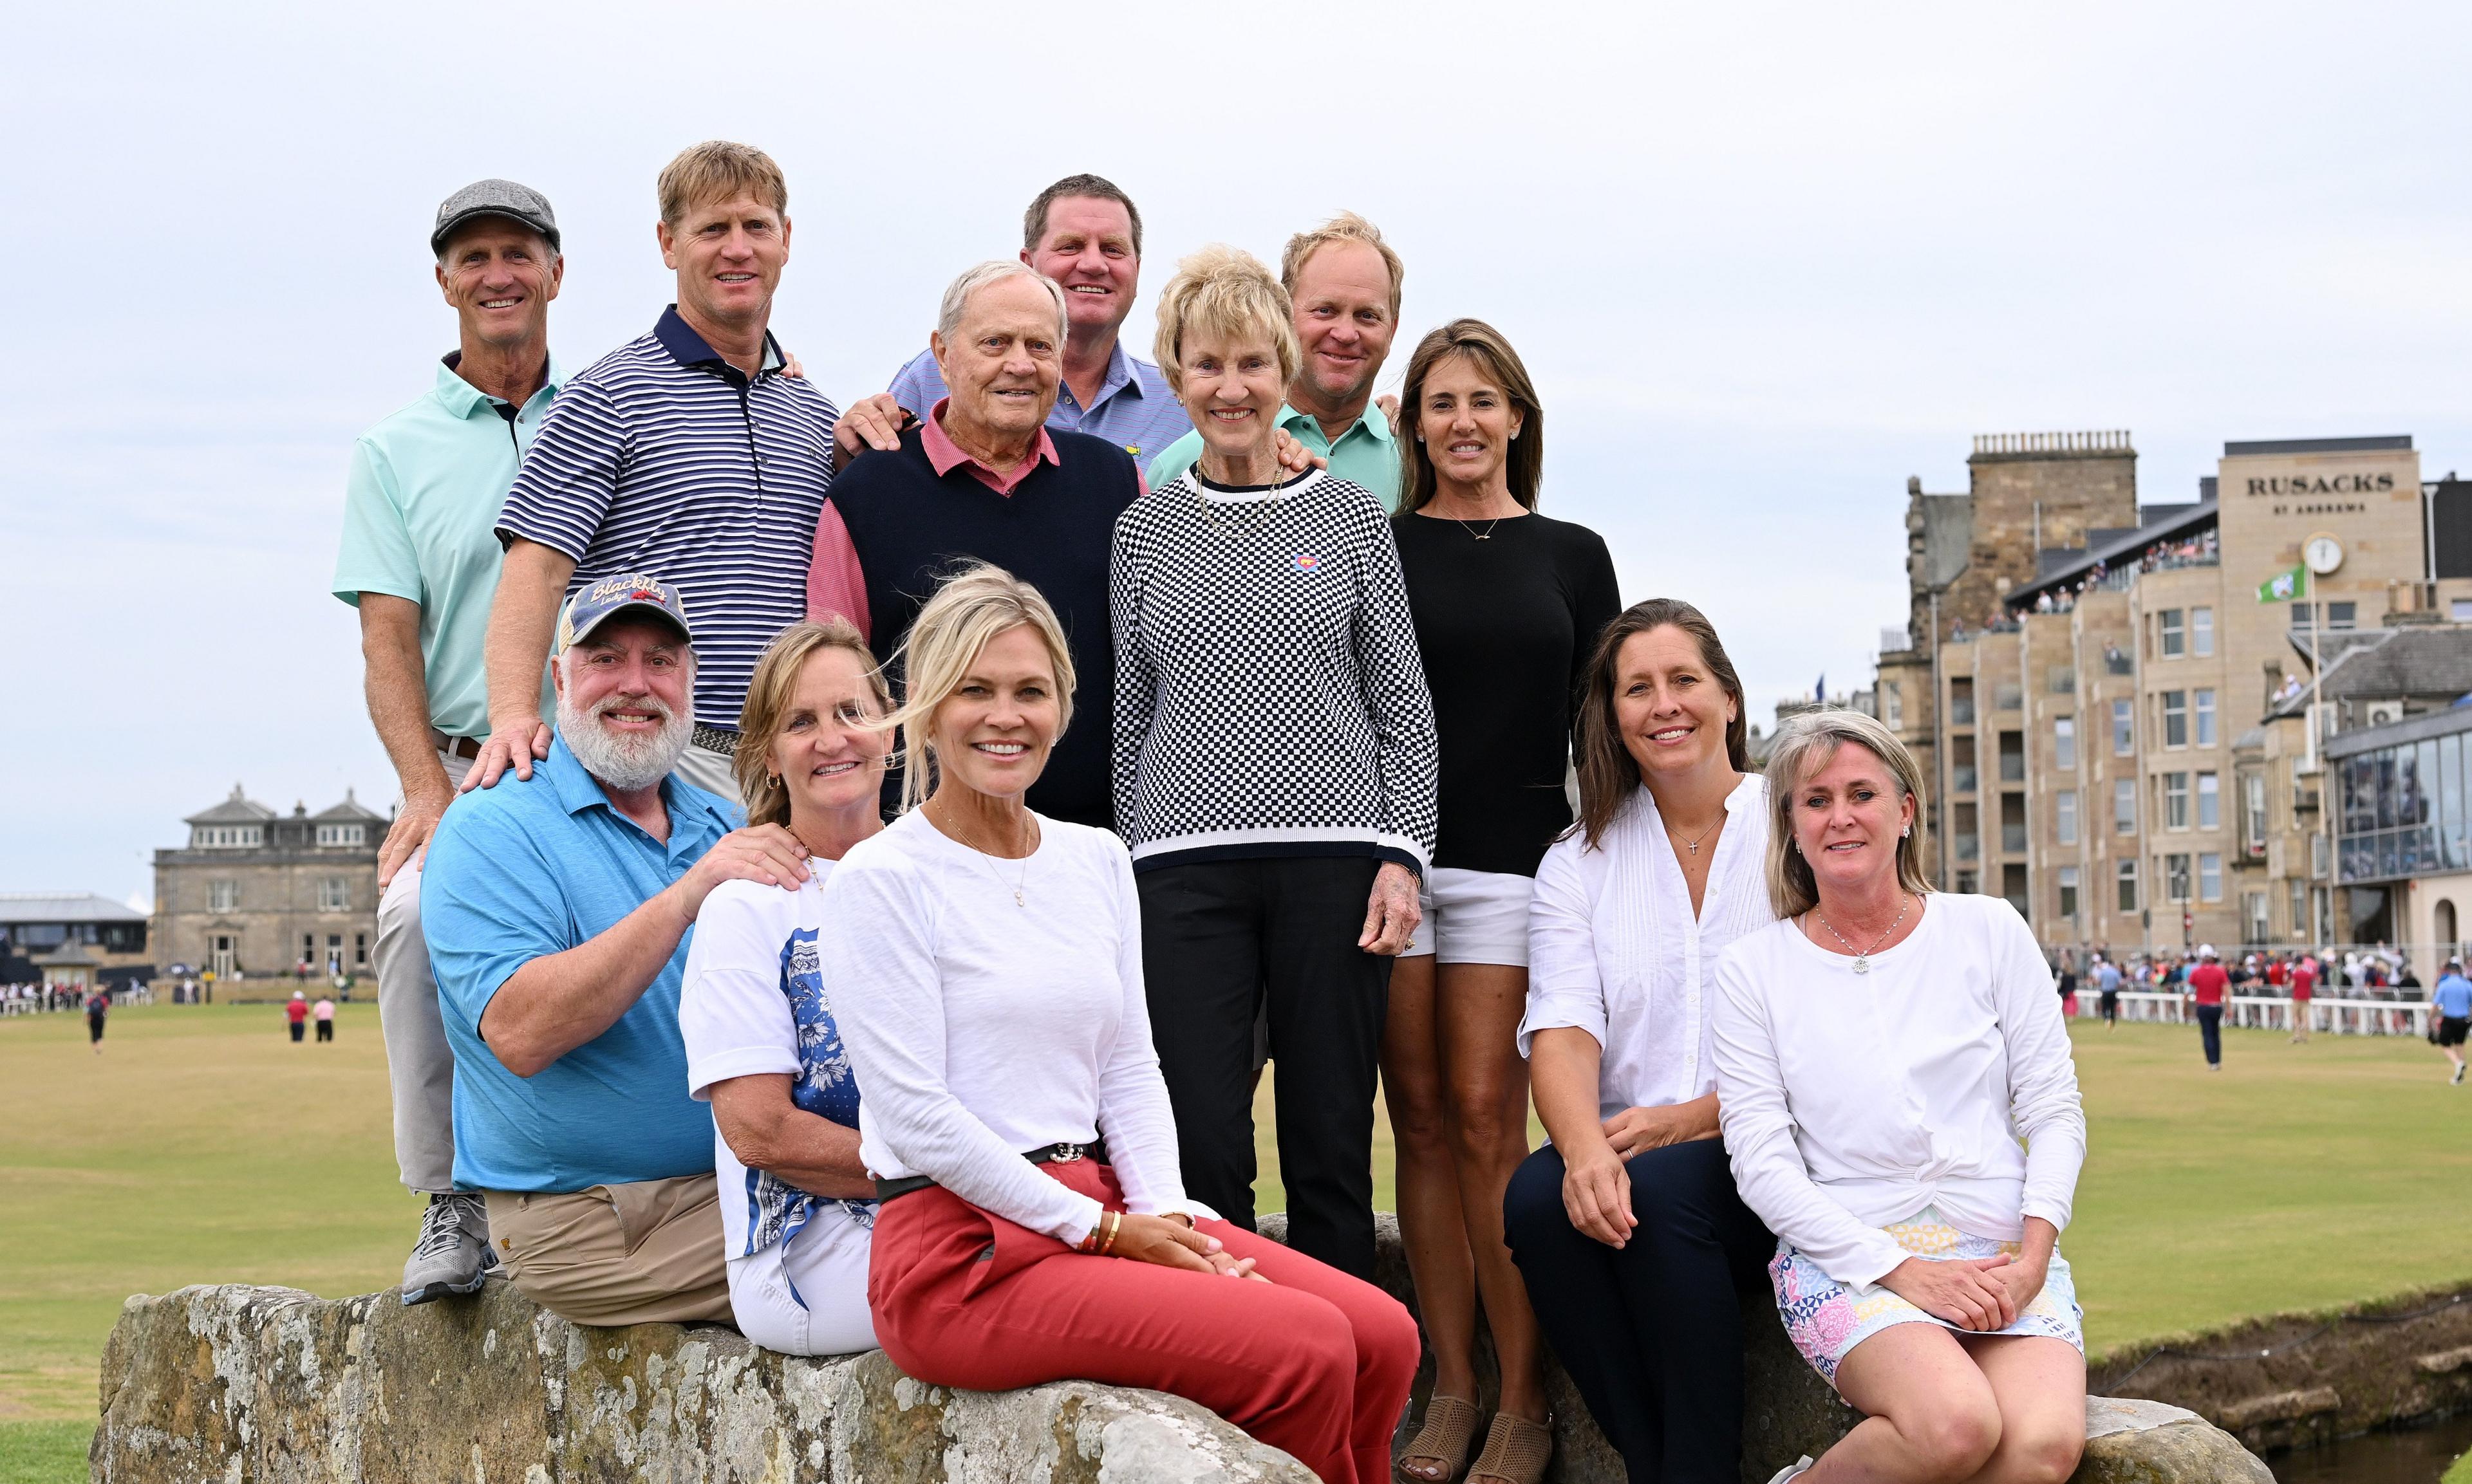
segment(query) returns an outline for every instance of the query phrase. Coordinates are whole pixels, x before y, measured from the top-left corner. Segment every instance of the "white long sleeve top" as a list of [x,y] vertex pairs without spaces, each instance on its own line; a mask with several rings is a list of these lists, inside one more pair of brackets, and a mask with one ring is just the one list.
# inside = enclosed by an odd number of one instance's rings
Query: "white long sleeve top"
[[1130,1212],[1215,1214],[1184,1198],[1174,1122],[1148,1025],[1136,889],[1126,847],[1110,833],[1039,816],[1040,846],[1024,860],[999,860],[948,838],[915,811],[848,852],[827,882],[820,951],[823,981],[833,986],[835,1015],[861,1089],[861,1159],[878,1179],[925,1175],[988,1213],[1069,1242],[1080,1242],[1100,1218],[1101,1204],[1053,1179],[1022,1156],[1041,1146],[1104,1139]]
[[1738,937],[1775,921],[1764,882],[1769,822],[1765,780],[1751,773],[1729,794],[1698,913],[1651,792],[1638,788],[1593,848],[1577,832],[1551,846],[1539,865],[1531,901],[1529,993],[1516,1048],[1526,1058],[1537,1031],[1562,1027],[1583,1028],[1601,1045],[1600,1117],[1607,1119],[1628,1108],[1669,1106],[1701,1097],[1717,1087],[1710,1030],[1719,954]]
[[1959,1231],[1995,1240],[2019,1240],[2026,1215],[2066,1228],[2087,1139],[2068,1037],[2042,952],[2021,916],[1998,897],[1931,893],[1915,932],[1855,974],[1852,958],[1818,949],[1790,919],[1737,941],[1721,960],[1714,1037],[1723,1131],[1739,1194],[1769,1227],[1841,1283],[1866,1290],[1910,1255],[1880,1228],[1935,1205]]

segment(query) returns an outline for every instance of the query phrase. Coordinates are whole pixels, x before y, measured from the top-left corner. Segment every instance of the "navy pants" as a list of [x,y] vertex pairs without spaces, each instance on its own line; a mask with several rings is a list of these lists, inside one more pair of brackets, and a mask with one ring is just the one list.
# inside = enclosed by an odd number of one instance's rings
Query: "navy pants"
[[1581,1394],[1597,1425],[1625,1461],[1630,1484],[1738,1484],[1744,1407],[1742,1290],[1761,1284],[1776,1242],[1735,1191],[1722,1141],[1707,1138],[1647,1151],[1628,1161],[1633,1212],[1640,1223],[1619,1252],[1573,1228],[1562,1201],[1563,1160],[1550,1144],[1529,1157],[1515,1173],[1506,1194],[1506,1237],[1544,1334]]
[[2195,1005],[2200,1032],[2202,1048],[2206,1061],[2210,1066],[2219,1065],[2222,1059],[2221,1026],[2223,1013],[2222,1005]]

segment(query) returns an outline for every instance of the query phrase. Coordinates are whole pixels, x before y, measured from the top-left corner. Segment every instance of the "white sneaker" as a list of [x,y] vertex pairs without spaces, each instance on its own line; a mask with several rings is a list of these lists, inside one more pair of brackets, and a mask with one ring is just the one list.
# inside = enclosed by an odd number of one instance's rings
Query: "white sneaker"
[[1771,1477],[1769,1484],[1784,1484],[1801,1474],[1806,1472],[1814,1467],[1815,1460],[1808,1455],[1803,1455],[1797,1462],[1783,1469]]

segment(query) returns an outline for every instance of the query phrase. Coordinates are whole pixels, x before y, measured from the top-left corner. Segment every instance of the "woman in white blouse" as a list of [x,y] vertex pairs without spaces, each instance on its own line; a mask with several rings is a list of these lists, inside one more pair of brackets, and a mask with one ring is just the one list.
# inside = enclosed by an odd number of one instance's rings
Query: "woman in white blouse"
[[766,1348],[793,1354],[843,1354],[875,1348],[867,1286],[874,1191],[859,1155],[859,1092],[835,1021],[834,995],[819,970],[817,943],[823,917],[822,883],[849,848],[882,831],[881,789],[891,743],[880,723],[891,706],[865,639],[847,622],[790,627],[769,646],[754,670],[743,712],[734,769],[750,825],[783,824],[808,852],[809,876],[793,889],[745,880],[724,883],[704,900],[689,949],[678,1013],[692,1095],[713,1103],[717,1170],[732,1314],[741,1332]]
[[1722,1143],[1709,1030],[1719,951],[1773,920],[1762,880],[1768,821],[1762,779],[1748,770],[1742,686],[1711,624],[1689,603],[1657,599],[1631,606],[1606,626],[1591,661],[1577,728],[1581,820],[1539,864],[1531,909],[1529,995],[1518,1037],[1550,1142],[1519,1166],[1505,1200],[1506,1235],[1544,1332],[1635,1482],[1730,1484],[1738,1475],[1743,1406],[1743,1356],[1738,1288],[1753,1285],[1772,1241],[1736,1194]]
[[1377,1484],[1389,1474],[1389,1444],[1418,1360],[1417,1333],[1404,1307],[1375,1287],[1228,1224],[1184,1193],[1175,1124],[1147,1020],[1138,901],[1128,849],[1111,833],[1037,816],[1022,801],[1072,717],[1073,666],[1060,624],[1035,588],[985,565],[952,577],[922,609],[904,646],[908,697],[891,719],[905,728],[905,813],[846,855],[826,884],[821,965],[861,1087],[860,1151],[879,1192],[868,1291],[879,1341],[898,1366],[927,1383],[992,1391],[1072,1377],[1174,1392],[1209,1407],[1338,1484]]
[[2080,1310],[2056,1237],[2068,1220],[2086,1139],[2069,1043],[2042,952],[2023,919],[2000,898],[1933,893],[1927,879],[1920,769],[1890,731],[1861,713],[1831,711],[1802,715],[1782,728],[1769,757],[1772,815],[1767,877],[1778,922],[1729,949],[1721,966],[1716,1049],[1724,1138],[1743,1197],[1779,1237],[1770,1275],[1790,1338],[1866,1419],[1808,1468],[1812,1481],[1969,1479],[1996,1484],[2058,1484],[2073,1472],[2082,1447],[2085,1386]]

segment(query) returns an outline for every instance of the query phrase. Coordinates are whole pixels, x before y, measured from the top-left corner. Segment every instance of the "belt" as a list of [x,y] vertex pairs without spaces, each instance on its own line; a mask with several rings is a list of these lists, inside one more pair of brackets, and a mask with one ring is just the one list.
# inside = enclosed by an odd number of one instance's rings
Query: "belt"
[[737,731],[719,728],[699,723],[692,725],[691,742],[695,747],[727,757],[733,756],[741,736]]
[[[1086,1158],[1101,1164],[1110,1164],[1103,1139],[1089,1143],[1061,1142],[1045,1146],[1023,1154],[1022,1158],[1034,1165],[1056,1163],[1073,1163]],[[939,1182],[930,1177],[922,1175],[875,1180],[876,1199],[886,1201],[936,1186]]]
[[432,734],[433,742],[438,750],[451,756],[469,760],[478,759],[484,743],[475,739],[461,737],[449,737],[433,729]]

